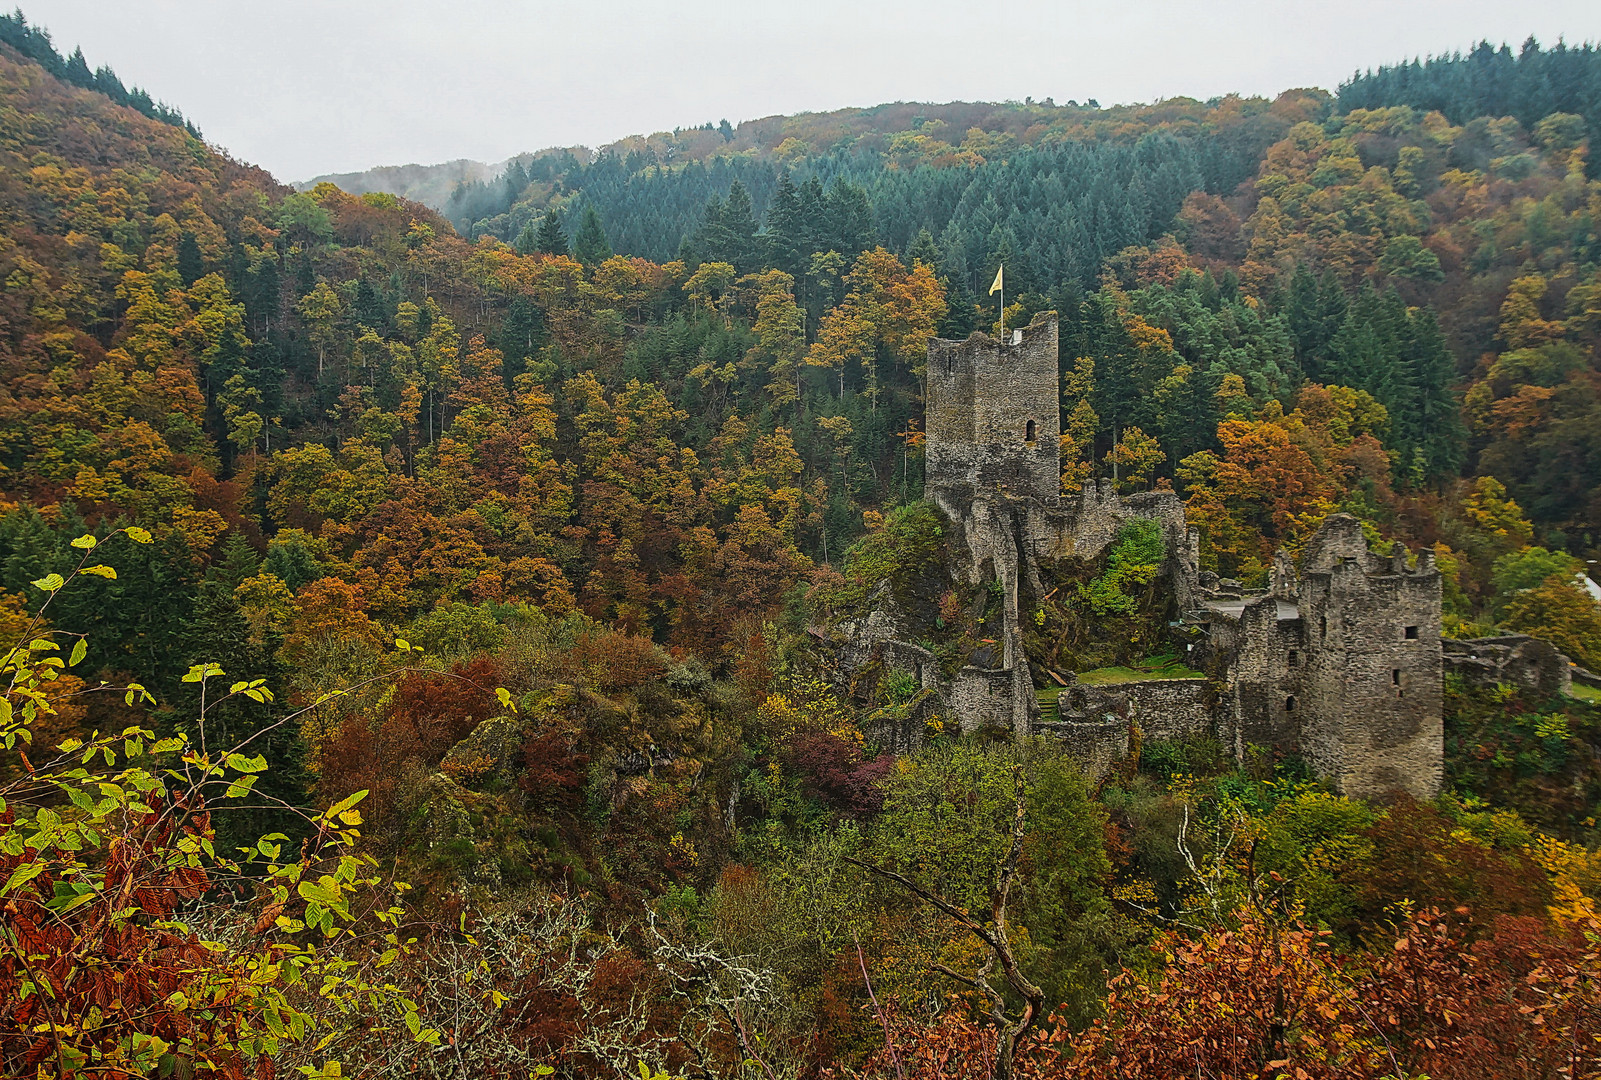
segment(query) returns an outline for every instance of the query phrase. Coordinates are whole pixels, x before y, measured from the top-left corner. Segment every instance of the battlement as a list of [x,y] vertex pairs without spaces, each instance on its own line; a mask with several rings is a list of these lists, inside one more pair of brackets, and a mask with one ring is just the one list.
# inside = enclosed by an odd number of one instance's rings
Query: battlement
[[1027,328],[1015,331],[1009,340],[999,341],[980,331],[961,342],[936,339],[930,344],[926,382],[926,485],[930,495],[956,515],[976,498],[1032,499],[1051,507],[1060,502],[1060,419],[1056,313],[1039,313]]
[[1396,541],[1387,555],[1374,554],[1369,550],[1360,520],[1350,514],[1331,514],[1309,540],[1301,558],[1301,576],[1307,577],[1328,575],[1346,583],[1348,587],[1361,587],[1359,583],[1363,578],[1394,575],[1416,577],[1425,579],[1437,576],[1433,552],[1427,549],[1420,550],[1415,567],[1411,564],[1406,546]]

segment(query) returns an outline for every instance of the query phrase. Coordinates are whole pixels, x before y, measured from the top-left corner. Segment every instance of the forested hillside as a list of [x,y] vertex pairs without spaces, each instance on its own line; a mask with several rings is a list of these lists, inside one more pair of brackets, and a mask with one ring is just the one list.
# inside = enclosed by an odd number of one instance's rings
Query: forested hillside
[[[502,183],[459,188],[447,216],[388,194],[292,190],[204,142],[177,117],[85,82],[17,16],[0,42],[0,604],[9,684],[0,714],[0,1060],[7,1075],[824,1077],[988,1076],[1020,1017],[1015,1076],[1417,1077],[1597,1075],[1601,715],[1584,700],[1447,686],[1450,791],[1431,804],[1374,805],[1333,795],[1295,758],[1153,739],[1094,786],[1050,744],[957,738],[933,719],[923,750],[897,756],[865,737],[885,717],[905,720],[916,684],[852,694],[823,648],[835,613],[945,557],[949,534],[922,496],[921,372],[930,339],[1019,327],[1052,308],[1062,321],[1064,492],[1113,476],[1120,489],[1174,488],[1203,534],[1204,567],[1255,585],[1333,511],[1356,513],[1374,542],[1433,548],[1445,576],[1448,633],[1526,630],[1601,668],[1601,608],[1578,583],[1601,520],[1601,184],[1594,177],[1596,52],[1534,48],[1379,70],[1338,90],[1143,106],[892,106],[631,139],[592,160],[557,152],[517,160]],[[1496,70],[1500,96],[1464,99],[1458,64]],[[963,597],[936,597],[941,620],[978,632]],[[984,291],[1004,263],[1007,308]]]

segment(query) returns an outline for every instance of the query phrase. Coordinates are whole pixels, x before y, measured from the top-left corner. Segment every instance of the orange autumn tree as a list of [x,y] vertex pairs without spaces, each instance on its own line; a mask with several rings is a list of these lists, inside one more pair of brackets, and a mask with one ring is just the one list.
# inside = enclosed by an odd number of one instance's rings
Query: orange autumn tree
[[[1429,911],[1413,914],[1377,936],[1372,954],[1344,957],[1329,945],[1326,932],[1272,924],[1249,908],[1236,913],[1234,924],[1190,936],[1164,931],[1153,943],[1150,969],[1125,970],[1113,978],[1103,1017],[1079,1032],[1058,1021],[1020,1048],[1016,1073],[1031,1080],[1166,1080],[1197,1075],[1229,1080],[1293,1077],[1303,1080],[1389,1080],[1427,1076],[1435,1080],[1479,1080],[1484,1077],[1590,1077],[1601,1070],[1601,967],[1593,943],[1601,929],[1591,917],[1568,929],[1503,915],[1479,940],[1469,942],[1451,919]],[[930,1027],[895,1018],[887,1027],[888,1040],[862,1074],[875,1079],[904,1076],[962,1078],[982,1074],[995,1034],[956,1008]]]
[[920,377],[934,329],[947,310],[942,286],[930,267],[918,261],[909,269],[892,253],[880,247],[862,253],[844,281],[849,290],[843,302],[823,319],[806,361],[809,365],[827,368],[838,373],[841,394],[843,394],[847,369],[857,365],[862,371],[864,389],[876,410],[880,390],[879,361],[886,358]]
[[1176,474],[1185,485],[1189,519],[1203,529],[1203,556],[1223,574],[1260,578],[1280,545],[1296,548],[1359,480],[1375,484],[1381,497],[1388,494],[1389,460],[1375,437],[1387,423],[1386,411],[1367,392],[1313,385],[1303,388],[1293,411],[1287,414],[1272,400],[1252,420],[1235,416],[1218,425],[1221,453],[1203,451],[1181,460]]

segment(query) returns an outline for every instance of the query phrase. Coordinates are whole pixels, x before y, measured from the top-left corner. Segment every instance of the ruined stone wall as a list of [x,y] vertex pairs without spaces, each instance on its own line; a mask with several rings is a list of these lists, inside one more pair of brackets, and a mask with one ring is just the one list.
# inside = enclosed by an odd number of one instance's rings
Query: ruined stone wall
[[1040,735],[1058,740],[1075,760],[1092,783],[1109,773],[1114,765],[1127,757],[1130,751],[1130,731],[1127,719],[1115,715],[1110,717],[1068,721],[1042,722],[1036,726]]
[[962,342],[936,340],[930,344],[926,382],[925,471],[928,493],[954,518],[960,518],[971,499],[982,496],[1036,499],[1053,507],[1060,499],[1060,423],[1057,319],[1054,312],[1038,314],[1030,325],[1003,343],[979,332]]
[[1025,660],[1021,665],[1006,668],[988,669],[966,666],[959,670],[949,692],[950,707],[964,735],[983,730],[1009,730],[1026,735],[1031,729],[1038,710],[1028,666]]
[[1303,621],[1300,617],[1287,618],[1286,603],[1272,595],[1245,601],[1236,620],[1220,618],[1217,622],[1229,623],[1228,644],[1230,651],[1229,685],[1225,706],[1225,741],[1241,760],[1252,745],[1275,748],[1289,754],[1301,750],[1301,724],[1305,711],[1303,676],[1308,662]]
[[1126,684],[1122,687],[1128,695],[1131,718],[1139,723],[1146,739],[1184,740],[1213,734],[1214,726],[1207,681],[1201,678],[1148,680]]
[[1173,491],[1152,491],[1119,496],[1111,480],[1103,479],[1086,483],[1078,495],[1064,500],[1058,509],[1031,504],[1021,516],[1020,547],[1030,559],[1096,558],[1114,541],[1120,529],[1132,519],[1155,520],[1162,528],[1167,553],[1162,571],[1181,610],[1194,605],[1198,595],[1199,564],[1198,534],[1187,525],[1183,503]]
[[1494,686],[1502,683],[1520,687],[1542,697],[1556,697],[1570,694],[1574,675],[1574,668],[1569,658],[1548,642],[1526,635],[1517,634],[1498,637],[1442,641],[1445,670],[1460,676],[1473,686]]
[[1302,573],[1300,609],[1305,625],[1308,663],[1302,677],[1300,736],[1302,753],[1319,773],[1328,777],[1343,794],[1360,797],[1382,797],[1398,789],[1423,800],[1438,793],[1443,767],[1442,672],[1440,578],[1430,559],[1421,557],[1416,570],[1406,569],[1404,551],[1388,558],[1368,556],[1356,520],[1338,514],[1322,532],[1337,534],[1309,547],[1309,564],[1325,569]]

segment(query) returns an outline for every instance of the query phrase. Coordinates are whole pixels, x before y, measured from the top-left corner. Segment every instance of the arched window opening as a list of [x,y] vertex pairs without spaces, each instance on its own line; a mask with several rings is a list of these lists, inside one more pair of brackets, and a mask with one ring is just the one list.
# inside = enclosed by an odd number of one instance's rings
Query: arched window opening
[[1296,700],[1294,696],[1290,696],[1285,699],[1284,706],[1284,711],[1288,713],[1294,711],[1296,707]]
[[1035,420],[1029,419],[1026,424],[1025,439],[1027,442],[1032,443],[1036,441],[1036,436],[1037,426]]

